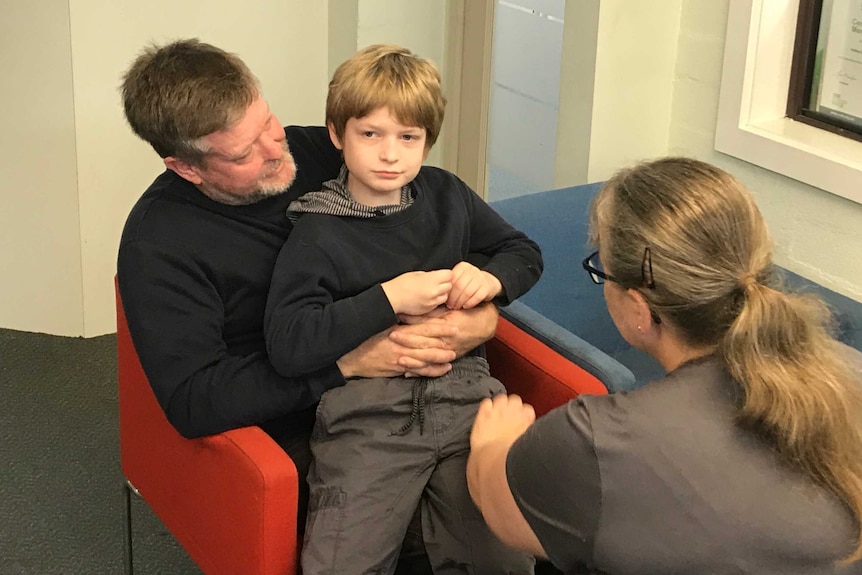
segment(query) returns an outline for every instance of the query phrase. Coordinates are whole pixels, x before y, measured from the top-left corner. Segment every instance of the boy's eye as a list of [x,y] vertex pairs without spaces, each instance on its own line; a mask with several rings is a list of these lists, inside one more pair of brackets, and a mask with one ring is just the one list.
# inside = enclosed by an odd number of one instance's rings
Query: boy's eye
[[367,138],[373,137],[376,134],[372,131],[364,131],[362,135]]

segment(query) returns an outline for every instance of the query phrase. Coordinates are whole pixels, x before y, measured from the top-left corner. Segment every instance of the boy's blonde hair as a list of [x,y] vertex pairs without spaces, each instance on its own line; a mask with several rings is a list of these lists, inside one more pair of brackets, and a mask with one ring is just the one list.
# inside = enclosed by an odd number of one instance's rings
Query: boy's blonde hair
[[326,121],[334,130],[339,139],[343,139],[346,124],[350,118],[362,118],[377,109],[386,107],[402,125],[425,128],[426,132],[426,149],[430,149],[438,138],[444,116],[446,101],[442,93],[440,72],[432,62],[414,54],[406,48],[389,44],[377,44],[366,47],[344,62],[337,68],[330,83],[326,106]]

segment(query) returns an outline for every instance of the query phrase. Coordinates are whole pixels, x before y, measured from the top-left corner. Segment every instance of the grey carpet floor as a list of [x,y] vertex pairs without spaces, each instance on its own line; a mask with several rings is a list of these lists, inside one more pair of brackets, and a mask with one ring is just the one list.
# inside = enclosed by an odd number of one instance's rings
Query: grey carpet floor
[[[0,575],[95,575],[123,573],[123,482],[119,462],[116,383],[116,343],[113,335],[87,339],[62,337],[0,329],[0,491]],[[143,501],[132,498],[132,528],[135,575],[202,575],[200,571]],[[560,573],[546,564],[537,567],[537,574],[550,575]],[[406,567],[407,573],[425,571]]]
[[[117,419],[115,337],[111,335],[88,339],[61,337],[0,329],[0,471],[0,575],[123,574],[122,479],[119,462]],[[135,498],[132,507],[136,575],[158,574],[193,575],[201,574],[146,504]]]

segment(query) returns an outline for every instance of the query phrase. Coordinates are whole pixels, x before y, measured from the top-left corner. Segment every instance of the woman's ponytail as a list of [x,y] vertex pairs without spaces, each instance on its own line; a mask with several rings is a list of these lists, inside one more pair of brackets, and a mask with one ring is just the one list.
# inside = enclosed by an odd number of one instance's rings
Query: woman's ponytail
[[[804,472],[847,504],[859,524],[862,517],[862,385],[847,365],[839,344],[830,335],[831,313],[821,301],[813,297],[787,294],[756,282],[741,282],[740,289],[744,291],[744,300],[741,310],[719,346],[730,373],[742,387],[744,399],[739,416],[740,424],[761,434],[772,444],[784,461]],[[862,532],[854,548],[847,561],[862,559]]]

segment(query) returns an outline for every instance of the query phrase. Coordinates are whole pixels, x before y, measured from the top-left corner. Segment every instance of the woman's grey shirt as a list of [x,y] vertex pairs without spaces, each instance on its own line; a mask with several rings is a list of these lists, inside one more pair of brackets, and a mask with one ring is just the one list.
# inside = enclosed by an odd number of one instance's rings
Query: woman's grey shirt
[[513,446],[507,460],[508,481],[516,502],[554,564],[568,573],[647,574],[862,574],[862,561],[843,568],[834,563],[852,549],[857,531],[849,509],[831,494],[813,485],[807,477],[780,461],[765,441],[734,422],[741,391],[717,358],[709,357],[683,365],[666,377],[632,392],[601,396],[583,396],[539,419]]

